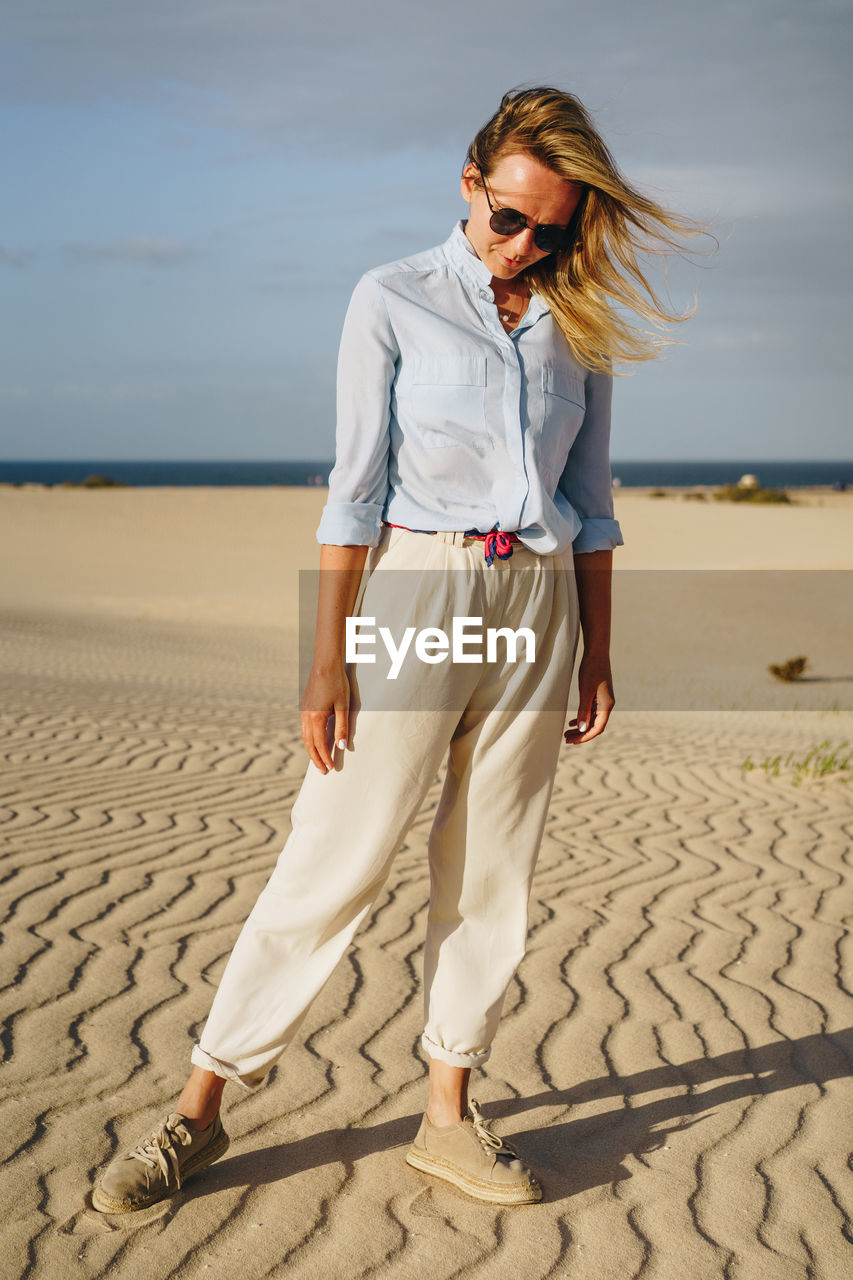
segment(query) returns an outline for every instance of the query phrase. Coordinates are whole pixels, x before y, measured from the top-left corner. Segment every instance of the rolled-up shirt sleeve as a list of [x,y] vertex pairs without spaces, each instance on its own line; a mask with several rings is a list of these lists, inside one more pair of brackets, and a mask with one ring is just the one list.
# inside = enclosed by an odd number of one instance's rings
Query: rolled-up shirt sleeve
[[329,493],[315,537],[320,544],[375,546],[379,541],[383,509],[387,498],[390,437],[391,391],[399,353],[379,284],[369,273],[360,280],[353,294],[345,318],[339,352],[337,378],[336,462],[329,478]]
[[612,390],[612,378],[610,374],[591,372],[585,377],[586,409],[583,423],[569,453],[558,487],[580,519],[582,526],[573,541],[572,548],[575,554],[610,549],[624,544],[620,527],[614,516],[609,450]]

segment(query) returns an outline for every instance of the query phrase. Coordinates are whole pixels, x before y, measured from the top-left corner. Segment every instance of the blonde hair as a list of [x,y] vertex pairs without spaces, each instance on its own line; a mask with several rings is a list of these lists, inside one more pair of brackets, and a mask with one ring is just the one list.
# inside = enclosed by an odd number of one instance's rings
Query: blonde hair
[[509,90],[493,117],[480,129],[469,148],[465,163],[478,166],[477,186],[503,156],[517,152],[526,153],[563,178],[587,188],[570,223],[570,244],[524,270],[524,276],[532,291],[544,298],[577,359],[590,370],[611,371],[612,360],[632,363],[657,357],[662,347],[675,341],[662,333],[636,327],[624,319],[616,307],[626,308],[658,327],[690,318],[696,306],[680,314],[664,304],[642,271],[637,254],[657,256],[685,252],[681,239],[706,233],[704,225],[669,211],[625,181],[586,109],[574,95],[551,87]]

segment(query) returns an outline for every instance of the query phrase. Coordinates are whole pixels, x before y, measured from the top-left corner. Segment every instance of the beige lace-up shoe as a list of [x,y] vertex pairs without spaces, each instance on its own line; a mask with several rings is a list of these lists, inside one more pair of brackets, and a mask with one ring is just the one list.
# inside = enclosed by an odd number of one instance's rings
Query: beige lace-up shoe
[[125,1213],[139,1210],[171,1195],[179,1189],[188,1177],[217,1160],[228,1149],[229,1141],[218,1114],[207,1130],[199,1131],[192,1128],[186,1117],[172,1112],[165,1122],[134,1148],[118,1156],[111,1162],[93,1193],[92,1202],[97,1210],[108,1213]]
[[424,1115],[419,1131],[406,1157],[407,1163],[417,1169],[448,1181],[472,1197],[498,1204],[522,1204],[535,1202],[542,1198],[542,1190],[532,1173],[523,1163],[517,1151],[489,1130],[476,1101],[471,1100],[467,1117],[449,1128],[433,1127]]

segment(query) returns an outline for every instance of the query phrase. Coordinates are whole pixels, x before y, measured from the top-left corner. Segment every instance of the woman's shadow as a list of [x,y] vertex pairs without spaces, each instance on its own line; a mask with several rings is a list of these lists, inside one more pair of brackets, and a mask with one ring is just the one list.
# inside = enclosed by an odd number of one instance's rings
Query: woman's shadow
[[[533,1096],[487,1105],[490,1118],[507,1119],[539,1107],[574,1107],[612,1097],[620,1104],[603,1113],[553,1124],[521,1134],[518,1141],[523,1157],[546,1177],[546,1199],[553,1203],[591,1187],[609,1184],[629,1176],[622,1166],[626,1155],[637,1156],[662,1147],[670,1134],[699,1123],[720,1105],[809,1084],[818,1085],[853,1074],[853,1027],[836,1032],[809,1036],[648,1069],[629,1076],[600,1077],[564,1090],[548,1090]],[[369,1155],[410,1144],[421,1118],[417,1113],[365,1128],[341,1128],[238,1155],[213,1166],[190,1193],[194,1197],[230,1187],[247,1187],[280,1180],[329,1163],[351,1165]],[[643,1094],[658,1094],[667,1088],[676,1092],[643,1103]],[[514,1140],[506,1124],[500,1124],[501,1136]]]

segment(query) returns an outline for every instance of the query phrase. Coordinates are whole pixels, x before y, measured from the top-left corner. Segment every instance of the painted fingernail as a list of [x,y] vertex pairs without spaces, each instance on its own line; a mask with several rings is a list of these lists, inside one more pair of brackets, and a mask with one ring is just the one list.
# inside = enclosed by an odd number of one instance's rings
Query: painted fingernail
[[338,740],[337,745],[338,749],[342,750],[342,751],[346,749],[346,738],[342,738]]
[[587,723],[584,721],[579,721],[578,727],[580,732],[584,733],[587,729]]

